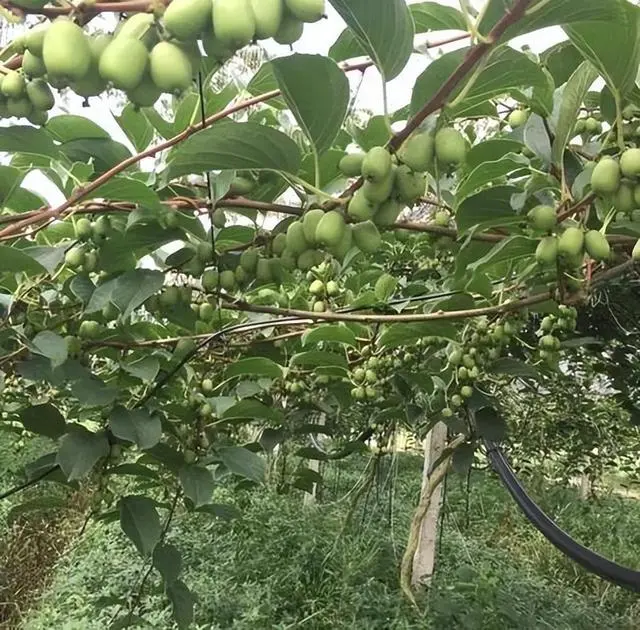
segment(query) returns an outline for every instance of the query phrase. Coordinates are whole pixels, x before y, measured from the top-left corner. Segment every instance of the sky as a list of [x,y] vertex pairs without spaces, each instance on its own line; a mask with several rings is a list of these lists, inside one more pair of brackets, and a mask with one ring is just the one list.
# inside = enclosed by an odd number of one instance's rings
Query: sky
[[[327,19],[314,24],[306,25],[304,35],[294,46],[294,52],[301,53],[327,54],[330,48],[345,27],[344,22],[327,2]],[[52,114],[67,113],[80,115],[89,118],[111,133],[113,138],[127,145],[133,151],[132,146],[113,118],[111,111],[112,104],[106,96],[91,98],[91,108],[83,108],[81,99],[77,97],[68,98],[69,107],[64,110],[56,108]],[[390,112],[395,111],[408,103],[415,80],[429,63],[429,58],[419,54],[414,54],[401,74],[387,85]],[[377,113],[382,113],[382,88],[379,75],[373,68],[366,72],[358,93],[356,106],[370,109]],[[519,49],[526,43],[534,52],[540,52],[566,38],[559,27],[538,30],[535,34],[517,38],[510,44]],[[50,204],[56,205],[64,202],[64,196],[54,185],[37,172],[32,172],[24,179],[23,186],[46,197]],[[437,42],[459,33],[455,31],[439,31],[435,33],[419,35],[416,39],[416,43]],[[268,53],[279,56],[290,54],[290,48],[270,42],[266,46]],[[439,51],[448,52],[466,45],[465,41],[443,46],[431,51],[435,56]],[[439,0],[439,4],[459,8],[459,0]],[[360,73],[351,73],[350,80],[354,90],[360,79]],[[483,0],[474,0],[473,4],[478,8],[483,4]],[[409,4],[413,4],[421,0],[410,0]]]

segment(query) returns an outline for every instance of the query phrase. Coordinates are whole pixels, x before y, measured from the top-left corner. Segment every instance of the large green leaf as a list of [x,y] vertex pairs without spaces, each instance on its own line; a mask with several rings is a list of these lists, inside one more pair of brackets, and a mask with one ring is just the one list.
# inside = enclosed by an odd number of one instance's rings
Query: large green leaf
[[263,357],[246,357],[235,362],[228,366],[224,374],[225,378],[231,378],[237,376],[248,376],[278,378],[282,377],[282,367],[270,359]]
[[15,190],[19,187],[26,173],[19,169],[10,166],[0,165],[0,207],[4,207],[8,199],[10,199]]
[[352,30],[347,27],[340,35],[336,41],[331,47],[329,51],[329,57],[337,62],[359,57],[365,57],[367,54],[360,43],[356,38]]
[[12,154],[19,153],[24,153],[55,158],[59,156],[59,151],[50,136],[42,129],[38,129],[31,126],[26,126],[10,125],[12,126],[3,127],[0,136],[0,152],[4,152]]
[[334,342],[357,347],[357,341],[356,336],[352,330],[342,324],[329,324],[310,329],[304,333],[301,340],[303,346],[315,345],[321,342]]
[[350,28],[362,47],[371,58],[387,80],[395,78],[404,68],[413,50],[414,25],[412,17],[404,0],[328,0]]
[[178,579],[182,569],[182,556],[179,550],[173,545],[165,543],[160,543],[155,546],[152,559],[153,565],[161,575],[166,585]]
[[194,609],[196,600],[194,595],[182,580],[178,579],[168,584],[166,588],[166,594],[172,606],[172,615],[179,630],[185,630],[191,626],[194,618]]
[[154,501],[144,496],[126,496],[119,501],[120,523],[123,531],[135,545],[141,555],[145,557],[149,556],[160,539],[162,530],[160,520]]
[[553,78],[555,85],[560,86],[566,82],[576,70],[584,60],[582,55],[569,40],[561,42],[550,48],[541,55],[541,60],[544,65]]
[[161,206],[160,199],[155,191],[143,182],[133,178],[122,176],[112,178],[92,192],[87,198],[102,198],[113,201],[124,201],[139,204],[144,208],[159,209]]
[[505,261],[517,263],[520,259],[532,257],[538,244],[537,240],[528,238],[523,236],[514,236],[505,239],[496,245],[484,256],[470,265],[469,269],[473,271],[486,269],[492,265],[498,264]]
[[[624,95],[633,89],[638,71],[638,59],[640,55],[640,10],[624,1],[624,9],[616,19],[605,22],[583,22],[567,25],[563,28],[572,42],[582,55],[596,67],[611,89]],[[617,0],[612,0],[615,5]]]
[[344,72],[329,58],[318,55],[295,54],[277,59],[272,62],[274,73],[284,97],[296,120],[314,146],[317,152],[321,153],[330,148],[342,125],[348,108],[350,96],[349,82]]
[[131,156],[130,150],[124,145],[111,139],[99,138],[80,138],[65,143],[60,146],[60,151],[67,157],[74,162],[92,162],[95,170],[95,174],[99,175],[109,170]]
[[441,30],[467,30],[467,25],[464,17],[462,13],[452,7],[444,6],[436,2],[422,2],[410,5],[410,10],[414,20],[416,33],[420,33]]
[[32,274],[39,274],[45,271],[44,267],[32,257],[23,251],[9,246],[0,245],[0,273],[9,273],[24,272]]
[[579,111],[587,92],[597,77],[597,72],[591,63],[584,61],[572,75],[562,89],[561,98],[552,150],[552,160],[555,165],[563,168],[563,159],[565,148],[574,134],[575,124]]
[[194,134],[170,153],[167,170],[169,178],[212,170],[247,169],[262,169],[282,171],[295,174],[299,170],[301,159],[300,152],[294,141],[281,132],[269,127],[253,123],[239,123],[226,121]]
[[93,433],[79,425],[73,425],[61,440],[60,446],[57,456],[57,462],[69,481],[79,480],[87,476],[99,460],[107,456],[110,452],[109,443],[104,433]]
[[148,410],[144,409],[137,409],[129,410],[121,406],[116,406],[112,411],[109,418],[109,427],[114,436],[124,441],[136,444],[140,449],[145,450],[153,447],[159,442],[162,436],[162,426],[159,416],[155,414],[150,414]]
[[498,160],[486,162],[476,167],[460,184],[456,193],[456,201],[458,204],[467,197],[494,180],[497,180],[517,170],[528,167],[528,161],[521,156],[513,154],[509,154]]
[[[502,47],[495,50],[490,56],[485,66],[466,93],[463,101],[456,106],[455,115],[461,115],[484,103],[489,99],[506,94],[520,88],[538,88],[545,91],[548,87],[548,80],[541,67],[525,54],[508,47]],[[414,86],[411,103],[411,112],[416,113],[432,98],[463,61],[469,50],[467,47],[446,54],[432,62],[418,78]],[[468,80],[462,82],[450,97],[450,103],[465,87]]]
[[226,420],[247,419],[270,420],[277,423],[283,421],[283,413],[274,407],[270,407],[255,399],[244,399],[226,409],[221,417]]
[[255,453],[243,447],[235,446],[217,448],[218,455],[225,466],[231,473],[259,483],[263,482],[265,478],[266,470],[265,460]]
[[182,467],[179,473],[179,477],[185,496],[192,502],[195,509],[207,504],[211,501],[215,485],[211,471],[203,466],[193,465]]
[[521,192],[518,188],[511,186],[499,186],[484,190],[464,200],[456,210],[456,222],[459,232],[463,233],[475,226],[482,228],[516,223],[522,220],[515,212],[511,204],[512,196]]
[[138,152],[142,151],[147,148],[153,139],[154,135],[154,129],[142,111],[131,103],[127,103],[120,116],[115,117],[118,123],[133,145]]
[[[263,64],[252,78],[247,87],[247,91],[252,95],[257,96],[280,89],[273,71],[273,66],[270,64]],[[283,98],[279,96],[268,100],[268,106],[279,109],[287,109],[287,104]]]
[[46,330],[38,333],[30,343],[34,352],[50,359],[52,366],[55,367],[62,365],[67,359],[67,346],[65,340],[59,335],[51,331]]
[[83,116],[65,114],[56,116],[49,119],[44,129],[56,142],[65,143],[73,140],[82,139],[110,139],[109,133],[104,129],[89,119]]
[[66,433],[66,423],[64,418],[57,408],[48,403],[32,406],[21,410],[20,415],[20,419],[26,430],[54,439],[57,439]]
[[433,322],[402,324],[392,324],[386,328],[380,336],[378,343],[381,347],[392,348],[415,345],[417,340],[426,337],[435,337],[454,340],[457,339],[457,329],[454,323],[443,321],[433,321]]

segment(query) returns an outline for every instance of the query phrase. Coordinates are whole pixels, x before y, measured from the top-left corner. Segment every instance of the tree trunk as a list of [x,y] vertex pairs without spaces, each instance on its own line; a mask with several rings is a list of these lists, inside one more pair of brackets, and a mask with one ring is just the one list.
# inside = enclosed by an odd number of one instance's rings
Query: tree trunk
[[[421,525],[418,544],[413,560],[412,585],[414,589],[420,586],[428,586],[431,581],[435,567],[438,526],[442,502],[443,490],[442,484],[438,486],[434,491],[426,514]],[[423,493],[429,480],[429,471],[442,454],[446,444],[447,428],[445,424],[440,421],[426,437],[424,445],[424,460],[422,489]]]
[[[308,506],[315,505],[320,498],[320,489],[317,483],[313,483],[313,488],[311,493],[304,492],[303,505]],[[322,462],[319,460],[309,460],[308,465],[309,469],[321,474],[323,469]],[[324,426],[326,422],[326,417],[323,412],[318,419],[318,425]]]

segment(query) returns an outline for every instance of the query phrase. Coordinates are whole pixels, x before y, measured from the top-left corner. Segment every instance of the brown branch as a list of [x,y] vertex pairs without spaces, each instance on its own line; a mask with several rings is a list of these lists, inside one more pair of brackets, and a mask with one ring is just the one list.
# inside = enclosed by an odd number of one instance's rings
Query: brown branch
[[594,202],[596,197],[595,193],[590,193],[581,200],[569,208],[565,211],[558,214],[558,223],[560,223],[566,219],[577,214],[579,214],[586,211],[589,206]]
[[[22,6],[17,6],[9,0],[0,0],[0,5],[13,14],[19,17],[29,14],[36,15],[41,15],[52,19],[62,15],[75,14],[81,14],[93,17],[101,13],[106,13],[110,12],[117,13],[121,12],[134,13],[151,12],[157,4],[156,0],[151,2],[147,0],[129,0],[110,2],[101,2],[91,5],[91,3],[74,5],[70,3],[64,6],[42,7],[26,8]],[[164,5],[170,3],[166,0],[161,0]]]

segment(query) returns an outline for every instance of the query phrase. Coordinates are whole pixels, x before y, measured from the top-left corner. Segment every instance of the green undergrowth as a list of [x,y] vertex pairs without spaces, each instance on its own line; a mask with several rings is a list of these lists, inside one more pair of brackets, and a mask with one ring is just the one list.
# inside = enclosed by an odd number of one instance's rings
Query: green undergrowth
[[[421,459],[404,454],[382,466],[375,485],[361,501],[348,527],[343,524],[351,502],[343,498],[362,473],[366,461],[359,458],[330,467],[320,507],[304,507],[301,494],[280,495],[268,490],[234,493],[221,488],[218,500],[234,500],[244,516],[229,522],[196,516],[181,516],[172,531],[170,539],[183,551],[186,583],[198,594],[197,627],[206,630],[248,629],[482,629],[625,630],[640,627],[640,609],[634,596],[586,574],[561,555],[522,518],[505,491],[489,472],[474,473],[469,494],[461,478],[453,476],[446,487],[446,511],[437,577],[430,593],[420,598],[420,612],[407,605],[399,594],[397,570],[420,481]],[[126,594],[138,576],[141,561],[115,525],[96,524],[59,564],[53,583],[22,627],[31,630],[104,630],[117,609],[109,603]],[[568,532],[610,558],[634,566],[640,546],[640,502],[611,495],[587,502],[578,501],[573,491],[547,487],[528,479],[529,490]],[[169,613],[158,584],[152,583],[144,598],[142,612],[148,628],[171,628]]]

